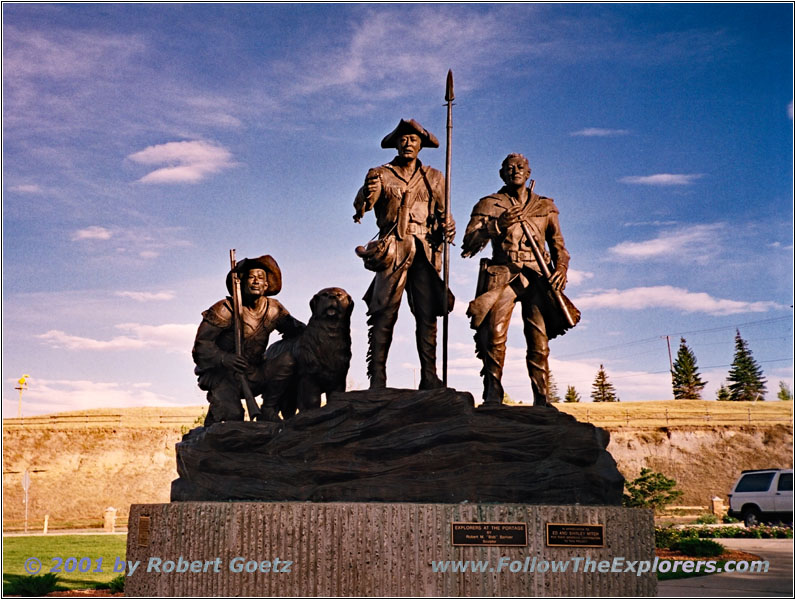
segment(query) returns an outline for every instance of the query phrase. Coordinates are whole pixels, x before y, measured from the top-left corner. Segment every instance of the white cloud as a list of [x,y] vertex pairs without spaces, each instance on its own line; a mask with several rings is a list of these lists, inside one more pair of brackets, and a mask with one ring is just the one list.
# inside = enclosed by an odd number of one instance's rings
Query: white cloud
[[664,173],[642,176],[627,176],[619,179],[620,183],[647,185],[660,186],[680,186],[689,185],[704,175],[700,174],[673,174]]
[[162,349],[168,352],[184,352],[191,347],[196,331],[196,324],[166,324],[154,326],[130,323],[116,325],[116,328],[127,333],[107,340],[101,340],[68,334],[60,330],[50,330],[45,333],[35,336],[53,347],[80,351],[85,350],[94,351],[141,350]]
[[142,183],[160,184],[183,183],[197,183],[211,175],[236,166],[230,151],[224,147],[210,142],[197,140],[193,141],[170,142],[149,147],[129,155],[129,159],[142,165],[157,165],[164,164],[169,165],[154,170],[138,180]]
[[[84,380],[57,380],[31,378],[23,399],[23,415],[42,414],[67,411],[103,408],[119,408],[149,406],[180,406],[170,397],[150,390],[151,384],[147,382],[131,383],[108,382]],[[17,404],[9,399],[4,399],[5,408],[9,414],[16,416]]]
[[[549,360],[549,367],[557,385],[562,401],[568,385],[573,385],[580,396],[582,404],[590,402],[591,386],[598,371],[600,364],[604,365],[609,381],[614,384],[620,401],[662,400],[671,398],[671,379],[668,373],[652,373],[645,371],[613,368],[609,362],[599,358],[575,360],[558,360],[551,356]],[[509,346],[507,352],[502,382],[504,389],[514,401],[532,404],[533,399],[530,381],[526,366],[524,348]]]
[[594,273],[586,271],[582,271],[574,269],[569,269],[567,272],[567,279],[568,285],[578,285],[589,279],[591,279],[594,277]]
[[678,221],[666,221],[655,220],[651,221],[643,221],[627,222],[623,223],[623,227],[648,226],[670,226],[677,225]]
[[[118,227],[110,228],[94,226],[74,231],[71,236],[71,241],[99,240],[104,241],[114,239],[113,245],[104,247],[107,252],[112,252],[116,257],[144,259],[148,260],[158,257],[165,249],[191,247],[192,243],[182,237],[185,229],[181,227],[165,227],[147,226],[122,228]],[[94,253],[92,257],[106,260],[107,256]]]
[[591,127],[569,133],[571,136],[594,137],[608,137],[628,135],[631,131],[624,129],[612,129]]
[[346,40],[338,46],[327,44],[292,61],[278,66],[279,78],[287,82],[295,81],[288,91],[295,94],[344,92],[348,95],[369,100],[396,98],[416,93],[419,89],[436,89],[444,85],[444,75],[450,67],[463,90],[479,85],[485,74],[499,68],[513,56],[530,51],[542,52],[542,44],[533,44],[523,38],[519,28],[506,26],[507,11],[474,11],[440,5],[406,5],[399,8],[381,7],[366,11],[362,17],[349,25],[341,24],[339,39]]
[[662,286],[638,287],[622,290],[614,289],[593,291],[572,300],[580,309],[611,309],[640,310],[658,308],[681,311],[688,313],[702,313],[719,316],[755,312],[762,312],[784,308],[781,304],[769,301],[749,302],[715,298],[704,292],[691,292],[685,289],[666,285]]
[[133,35],[118,35],[74,30],[40,31],[6,26],[3,33],[11,35],[14,43],[8,45],[4,54],[4,75],[15,81],[20,78],[47,78],[57,80],[89,77],[95,74],[101,74],[108,63],[129,58],[143,51],[144,45],[140,37]]
[[716,246],[721,233],[724,228],[724,224],[708,224],[688,226],[660,233],[656,238],[639,242],[623,242],[608,249],[610,253],[621,258],[643,260],[657,258],[664,258],[672,260],[679,256],[696,256],[704,258],[708,256]]
[[772,248],[788,250],[792,250],[794,245],[790,244],[784,244],[780,241],[776,241],[771,243],[767,244],[767,246]]
[[115,292],[116,296],[129,298],[139,302],[161,301],[170,300],[176,297],[175,291],[167,290],[157,292],[148,292],[126,291],[121,291]]
[[75,231],[70,238],[74,241],[87,240],[107,240],[111,238],[113,234],[110,230],[104,227],[96,226],[91,226],[86,228]]
[[23,184],[9,187],[9,191],[27,194],[37,194],[43,191],[39,185],[35,184]]

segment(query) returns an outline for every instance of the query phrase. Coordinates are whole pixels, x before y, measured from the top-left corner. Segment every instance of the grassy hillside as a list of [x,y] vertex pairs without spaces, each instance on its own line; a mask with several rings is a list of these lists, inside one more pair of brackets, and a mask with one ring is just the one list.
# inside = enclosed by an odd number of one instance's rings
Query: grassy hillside
[[593,423],[599,426],[616,427],[620,426],[645,427],[721,425],[756,425],[789,424],[793,423],[793,402],[726,402],[695,400],[664,400],[664,401],[601,403],[557,403],[557,408],[574,416],[579,420]]
[[[31,529],[41,529],[45,514],[50,516],[50,528],[101,526],[103,511],[110,505],[118,510],[118,524],[125,524],[130,504],[169,502],[170,483],[176,476],[174,446],[204,411],[204,407],[113,409],[56,414],[32,419],[3,421],[3,525],[6,530],[21,528],[24,520],[22,473],[30,469],[29,522]],[[557,408],[610,430],[612,439],[608,449],[627,478],[634,478],[645,465],[677,479],[685,494],[681,500],[684,505],[706,505],[714,494],[724,498],[741,469],[792,466],[792,403],[753,403],[672,401],[610,404],[559,404]]]

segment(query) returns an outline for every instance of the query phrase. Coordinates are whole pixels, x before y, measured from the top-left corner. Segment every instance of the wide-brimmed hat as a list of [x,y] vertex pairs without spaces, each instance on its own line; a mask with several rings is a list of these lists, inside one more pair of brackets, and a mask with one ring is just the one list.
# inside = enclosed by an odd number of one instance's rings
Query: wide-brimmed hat
[[[245,258],[238,262],[235,269],[236,273],[243,279],[245,273],[253,269],[261,269],[265,271],[268,287],[264,295],[269,296],[273,296],[281,291],[282,284],[281,271],[275,260],[269,255],[264,255],[257,258]],[[232,270],[227,275],[226,282],[226,286],[229,293],[232,294]]]
[[399,137],[403,135],[410,134],[418,135],[421,139],[421,147],[439,148],[439,142],[435,136],[424,128],[416,121],[412,119],[407,120],[401,119],[398,125],[393,131],[383,138],[381,145],[382,148],[395,148]]

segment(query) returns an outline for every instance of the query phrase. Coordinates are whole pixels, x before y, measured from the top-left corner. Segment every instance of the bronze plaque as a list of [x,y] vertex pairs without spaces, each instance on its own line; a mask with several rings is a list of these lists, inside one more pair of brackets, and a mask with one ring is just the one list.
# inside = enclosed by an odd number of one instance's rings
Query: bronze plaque
[[464,522],[453,522],[451,526],[451,541],[453,546],[527,546],[527,526],[525,522],[511,523],[486,523]]
[[149,516],[139,516],[138,525],[138,546],[143,547],[148,546],[150,541],[150,529],[151,521]]
[[571,547],[593,547],[598,548],[605,547],[604,536],[604,525],[598,524],[546,523],[546,546]]

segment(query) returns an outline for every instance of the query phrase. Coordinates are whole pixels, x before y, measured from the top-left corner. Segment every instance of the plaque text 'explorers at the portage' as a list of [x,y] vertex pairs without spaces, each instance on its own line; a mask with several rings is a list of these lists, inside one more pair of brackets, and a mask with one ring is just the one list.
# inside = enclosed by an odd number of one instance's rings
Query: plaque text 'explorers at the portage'
[[527,523],[489,523],[455,522],[451,524],[451,540],[453,546],[527,546]]

